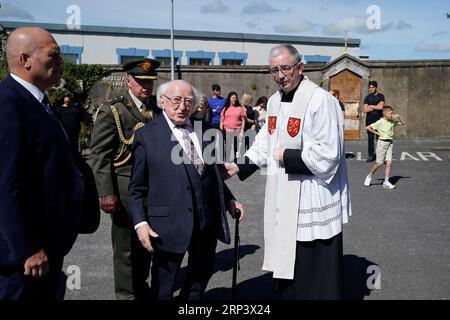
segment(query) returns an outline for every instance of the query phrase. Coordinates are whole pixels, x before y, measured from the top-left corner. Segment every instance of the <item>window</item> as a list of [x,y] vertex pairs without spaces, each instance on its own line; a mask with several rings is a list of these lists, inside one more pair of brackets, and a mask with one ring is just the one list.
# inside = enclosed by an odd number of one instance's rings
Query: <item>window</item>
[[[171,64],[171,57],[155,57],[155,60],[159,61],[162,67],[163,66],[170,66]],[[178,57],[174,57],[174,64],[177,65],[178,65]]]
[[143,56],[131,56],[121,55],[120,58],[120,64],[123,64],[135,59],[140,58],[146,58]]
[[233,66],[242,65],[246,65],[246,62],[248,55],[247,53],[243,53],[231,51],[232,52],[220,52],[218,53],[219,63],[220,65]]
[[242,60],[228,59],[222,59],[222,65],[229,66],[238,66],[242,65]]
[[149,50],[145,49],[129,48],[117,48],[116,50],[117,58],[117,62],[118,64],[122,64],[127,62],[133,59],[140,58],[147,58],[149,55]]
[[313,55],[305,55],[304,57],[305,63],[329,63],[331,60],[331,56]]
[[66,45],[62,45],[60,48],[61,51],[61,55],[64,60],[69,61],[76,64],[81,64],[82,62],[82,56],[83,48],[81,47],[72,46]]
[[199,51],[186,51],[187,62],[189,65],[202,66],[213,65],[214,60],[215,52],[209,52],[201,50],[197,50]]
[[[171,64],[171,50],[167,49],[163,49],[165,50],[152,50],[152,55],[155,59],[161,63],[161,66],[170,66]],[[181,63],[182,55],[182,51],[174,51],[174,61],[175,65],[179,65]]]
[[211,59],[203,58],[191,58],[189,59],[189,63],[190,65],[201,66],[206,66],[210,65]]
[[63,53],[62,55],[62,59],[65,61],[71,62],[72,63],[77,64],[78,56],[77,54],[67,53]]

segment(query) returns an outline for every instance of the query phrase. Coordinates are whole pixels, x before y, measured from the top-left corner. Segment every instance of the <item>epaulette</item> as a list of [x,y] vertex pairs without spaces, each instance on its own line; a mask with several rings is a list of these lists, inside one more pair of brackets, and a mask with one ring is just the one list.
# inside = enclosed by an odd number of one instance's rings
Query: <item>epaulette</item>
[[121,96],[115,97],[107,102],[109,103],[107,104],[111,104],[111,105],[116,103],[125,101],[125,97],[123,95]]

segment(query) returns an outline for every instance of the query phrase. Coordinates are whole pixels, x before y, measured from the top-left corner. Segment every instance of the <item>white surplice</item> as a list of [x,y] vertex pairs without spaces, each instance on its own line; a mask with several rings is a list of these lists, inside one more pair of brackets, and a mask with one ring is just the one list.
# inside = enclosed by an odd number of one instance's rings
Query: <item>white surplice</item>
[[[328,239],[342,232],[342,223],[347,223],[351,212],[351,207],[344,148],[344,123],[341,109],[337,101],[333,96],[304,77],[296,91],[292,102],[281,102],[281,92],[277,92],[269,98],[265,125],[258,134],[252,146],[245,155],[261,168],[266,169],[267,176],[265,196],[264,223],[264,237],[265,241],[263,269],[274,272],[274,278],[293,279],[296,253],[296,241],[312,241],[316,239]],[[301,158],[313,175],[285,174],[285,168],[273,159],[273,151],[280,146],[301,150]],[[292,126],[295,119],[300,119],[298,134]],[[270,134],[268,130],[276,117],[275,130]],[[288,125],[291,127],[289,135]]]

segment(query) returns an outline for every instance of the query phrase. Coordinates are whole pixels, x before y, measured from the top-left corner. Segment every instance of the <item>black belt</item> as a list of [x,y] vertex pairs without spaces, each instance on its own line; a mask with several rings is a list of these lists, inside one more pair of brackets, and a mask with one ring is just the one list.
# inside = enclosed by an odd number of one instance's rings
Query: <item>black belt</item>
[[391,142],[394,140],[390,139],[379,139],[379,140],[387,142]]

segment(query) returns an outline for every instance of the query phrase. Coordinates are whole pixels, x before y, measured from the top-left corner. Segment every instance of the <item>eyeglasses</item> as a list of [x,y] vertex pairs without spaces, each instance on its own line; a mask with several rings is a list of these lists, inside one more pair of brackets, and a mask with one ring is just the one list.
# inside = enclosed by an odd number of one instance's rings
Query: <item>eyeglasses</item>
[[182,101],[183,102],[185,106],[189,107],[193,106],[194,102],[194,99],[191,97],[185,97],[177,96],[170,98],[168,96],[164,95],[162,95],[166,98],[173,104],[177,106],[181,105]]
[[279,72],[283,73],[285,75],[292,72],[293,67],[297,65],[300,62],[297,62],[292,65],[288,66],[289,65],[281,65],[283,66],[269,68],[269,71],[272,75],[277,76],[278,76]]

